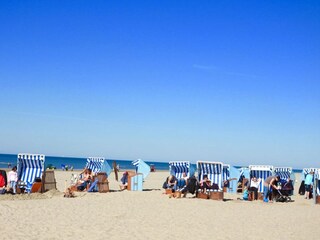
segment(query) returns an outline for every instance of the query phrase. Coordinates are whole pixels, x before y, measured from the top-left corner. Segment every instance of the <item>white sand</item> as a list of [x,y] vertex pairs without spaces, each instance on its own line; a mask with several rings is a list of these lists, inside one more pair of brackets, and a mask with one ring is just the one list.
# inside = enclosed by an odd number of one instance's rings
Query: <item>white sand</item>
[[[264,203],[260,201],[248,202],[237,200],[242,195],[232,194],[225,194],[226,201],[220,201],[195,199],[189,194],[187,198],[174,199],[164,195],[161,186],[168,173],[164,172],[150,173],[143,186],[146,191],[140,192],[132,192],[128,191],[104,193],[77,193],[77,198],[63,198],[65,180],[70,180],[71,172],[56,171],[55,175],[57,182],[58,191],[50,191],[44,194],[18,195],[14,196],[8,195],[0,195],[0,223],[1,239],[138,239],[258,239],[304,239],[308,236],[317,239],[320,233],[320,205],[314,205],[312,200],[306,200],[301,196],[297,195],[293,196],[294,203]],[[112,174],[109,179],[111,190],[119,190],[118,185]],[[296,190],[300,184],[296,184]]]

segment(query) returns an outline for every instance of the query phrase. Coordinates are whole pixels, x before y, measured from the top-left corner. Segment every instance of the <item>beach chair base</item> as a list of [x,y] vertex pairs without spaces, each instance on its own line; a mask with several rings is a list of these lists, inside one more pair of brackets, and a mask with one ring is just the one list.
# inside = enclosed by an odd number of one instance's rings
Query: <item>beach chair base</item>
[[258,200],[263,200],[263,193],[258,193]]
[[316,197],[315,202],[316,204],[320,204],[320,196],[316,196],[315,199]]
[[98,189],[99,193],[104,193],[109,192],[109,186],[108,182],[104,183],[98,183]]
[[224,192],[216,191],[218,192],[210,192],[209,197],[209,199],[214,200],[223,200]]
[[204,199],[209,199],[209,195],[206,193],[202,192],[198,192],[197,197],[197,198]]

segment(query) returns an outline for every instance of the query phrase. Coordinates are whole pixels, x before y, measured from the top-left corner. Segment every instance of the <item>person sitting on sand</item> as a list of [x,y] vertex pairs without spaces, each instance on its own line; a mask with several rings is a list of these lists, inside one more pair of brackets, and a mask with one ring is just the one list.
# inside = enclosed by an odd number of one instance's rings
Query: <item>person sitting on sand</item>
[[209,180],[208,175],[205,174],[203,177],[203,180],[200,181],[200,189],[205,192],[207,190],[219,190],[219,186],[218,185],[214,183],[212,185],[210,178]]
[[173,175],[171,175],[167,178],[166,183],[167,184],[166,187],[168,190],[169,188],[173,190],[174,191],[176,190],[177,186],[177,178]]
[[91,182],[93,178],[92,171],[91,169],[86,169],[88,168],[84,169],[83,173],[83,177],[79,180],[77,188],[80,191],[82,191],[86,189],[87,185]]
[[120,189],[123,190],[127,189],[128,183],[128,178],[129,174],[126,170],[126,172],[124,172],[122,177],[120,181]]

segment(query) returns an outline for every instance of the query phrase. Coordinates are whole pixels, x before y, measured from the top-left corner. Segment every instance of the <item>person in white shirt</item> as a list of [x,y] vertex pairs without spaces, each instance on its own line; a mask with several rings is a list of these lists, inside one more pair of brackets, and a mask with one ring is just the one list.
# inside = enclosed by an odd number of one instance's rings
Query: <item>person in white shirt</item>
[[257,200],[258,198],[258,191],[259,185],[261,181],[260,177],[258,180],[256,177],[252,177],[251,179],[250,186],[248,190],[251,192],[254,192],[254,200]]
[[17,171],[17,167],[15,165],[10,172],[8,174],[8,183],[10,188],[12,188],[13,192],[13,194],[16,194],[16,187],[18,179]]

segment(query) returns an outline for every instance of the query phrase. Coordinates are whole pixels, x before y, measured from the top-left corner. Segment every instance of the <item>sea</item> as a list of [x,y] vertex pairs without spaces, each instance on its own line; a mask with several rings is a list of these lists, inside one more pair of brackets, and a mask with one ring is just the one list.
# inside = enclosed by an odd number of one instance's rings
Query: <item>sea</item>
[[[67,166],[74,169],[83,169],[86,163],[87,158],[74,157],[54,156],[45,156],[45,168],[50,167],[54,167],[57,169],[62,169],[63,166]],[[4,169],[14,167],[17,163],[17,154],[0,154],[0,168]],[[122,169],[129,170],[133,170],[135,169],[132,163],[135,159],[129,160],[130,159],[125,160],[115,159],[106,159],[108,163],[112,168],[114,160],[118,166]],[[144,160],[148,165],[153,165],[156,170],[169,171],[169,162],[156,162],[152,161]],[[294,167],[293,172],[296,173],[301,173],[303,169],[295,169]],[[194,169],[196,169],[196,164],[191,164]],[[239,168],[242,166],[233,166]]]
[[[79,169],[84,169],[87,159],[87,158],[74,157],[54,156],[45,156],[45,168],[50,167],[54,167],[57,169],[62,169],[63,166],[68,166],[68,168]],[[0,154],[0,168],[9,168],[15,166],[17,163],[17,155],[13,154]],[[136,168],[132,164],[132,162],[137,159],[130,160],[110,159],[105,159],[112,168],[114,160],[120,169],[133,170]],[[143,160],[149,165],[154,165],[156,170],[169,170],[169,162],[156,162]]]

